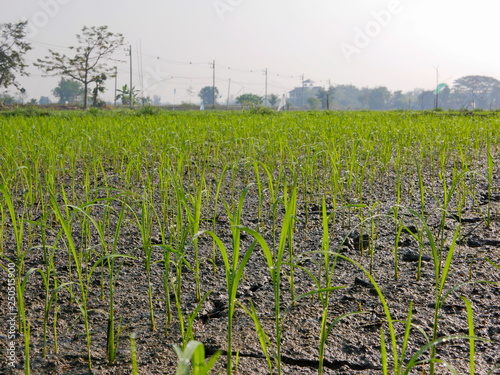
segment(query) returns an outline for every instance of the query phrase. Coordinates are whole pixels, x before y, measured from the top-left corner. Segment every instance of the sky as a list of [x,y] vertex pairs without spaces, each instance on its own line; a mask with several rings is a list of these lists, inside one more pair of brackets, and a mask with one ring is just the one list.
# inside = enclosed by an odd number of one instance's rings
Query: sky
[[[48,54],[48,49],[71,55],[72,51],[68,47],[76,44],[76,35],[84,27],[108,25],[110,32],[123,34],[126,45],[116,51],[108,66],[118,66],[117,87],[130,82],[128,47],[132,49],[132,84],[146,96],[159,95],[164,103],[177,104],[183,102],[199,103],[198,91],[203,87],[212,85],[214,61],[216,85],[221,95],[219,103],[247,92],[265,96],[267,68],[267,93],[280,96],[296,87],[301,87],[303,79],[313,81],[316,86],[351,84],[361,88],[384,86],[392,90],[434,89],[437,82],[453,85],[454,80],[467,75],[484,75],[500,79],[500,50],[496,44],[499,25],[500,2],[489,0],[280,0],[4,0],[0,0],[0,23],[28,20],[28,39],[33,48],[25,57],[29,65]],[[27,99],[48,96],[55,101],[51,92],[61,77],[47,77],[37,68],[29,66],[30,77],[19,77],[20,84],[27,89]],[[104,97],[108,102],[114,99],[114,80],[108,80]]]

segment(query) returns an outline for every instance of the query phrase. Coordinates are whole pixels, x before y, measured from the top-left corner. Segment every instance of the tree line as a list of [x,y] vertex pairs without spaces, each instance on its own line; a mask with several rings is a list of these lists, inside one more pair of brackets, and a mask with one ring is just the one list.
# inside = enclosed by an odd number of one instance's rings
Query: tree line
[[[416,89],[408,92],[398,91],[391,92],[387,87],[361,88],[351,85],[337,85],[326,88],[307,87],[297,90],[301,97],[298,103],[287,103],[288,109],[332,109],[345,110],[349,109],[394,110],[464,109],[471,110],[479,108],[486,109],[500,109],[500,81],[492,77],[472,75],[456,79],[452,85],[440,84],[433,90]],[[98,96],[104,92],[107,79],[114,76],[113,68],[107,65],[114,51],[124,45],[124,38],[122,34],[109,31],[107,26],[93,27],[84,26],[80,34],[76,35],[77,45],[69,47],[75,54],[69,56],[49,49],[48,55],[33,64],[45,73],[43,74],[62,77],[59,84],[52,92],[63,103],[82,99],[84,109],[88,106],[90,98],[92,106],[98,106],[104,102]],[[24,55],[33,47],[25,40],[27,21],[23,22],[0,24],[0,88],[16,87],[21,93],[26,93],[17,80],[19,76],[28,76]],[[277,94],[271,94],[265,98],[252,93],[246,93],[235,98],[236,103],[244,107],[260,105],[275,107],[279,100]],[[116,100],[120,100],[123,105],[132,105],[138,101],[136,88],[125,85],[115,95]],[[204,105],[215,105],[220,97],[217,87],[208,86],[200,89],[199,96]],[[159,96],[152,99],[146,98],[144,104],[159,104]],[[40,103],[49,101],[47,97],[42,97]]]

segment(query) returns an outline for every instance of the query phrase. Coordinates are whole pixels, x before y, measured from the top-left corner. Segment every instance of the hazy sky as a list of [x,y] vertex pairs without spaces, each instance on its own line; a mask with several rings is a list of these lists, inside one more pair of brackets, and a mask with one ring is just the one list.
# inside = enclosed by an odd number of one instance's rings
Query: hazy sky
[[[265,88],[264,69],[268,68],[268,93],[281,94],[301,85],[301,75],[319,85],[351,84],[361,87],[385,86],[392,90],[433,89],[436,84],[436,71],[438,67],[440,82],[450,83],[464,75],[487,75],[500,79],[500,50],[495,42],[498,34],[500,3],[492,0],[356,0],[350,1],[328,0],[97,0],[0,0],[0,23],[27,19],[29,23],[29,40],[34,48],[27,57],[29,64],[46,55],[49,47],[59,52],[71,54],[67,47],[75,44],[75,36],[83,26],[109,25],[110,31],[124,34],[127,45],[132,45],[134,86],[149,95],[160,95],[163,102],[199,101],[197,94],[202,86],[212,85],[212,63],[215,59],[216,84],[225,102],[229,88],[231,97],[250,92],[264,96]],[[19,79],[30,97],[50,96],[59,79],[42,77],[42,71],[30,67],[31,77]],[[118,87],[129,82],[128,57],[124,47],[114,55],[125,62],[118,64]],[[113,99],[114,81],[108,81],[105,99]]]

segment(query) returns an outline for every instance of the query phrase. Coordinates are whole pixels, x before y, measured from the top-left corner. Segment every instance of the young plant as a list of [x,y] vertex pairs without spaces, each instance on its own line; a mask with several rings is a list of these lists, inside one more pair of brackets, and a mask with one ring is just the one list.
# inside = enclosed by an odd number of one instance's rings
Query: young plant
[[176,375],[208,375],[216,363],[220,354],[219,352],[215,354],[206,362],[204,345],[197,341],[191,339],[183,349],[175,345],[174,346],[175,351],[179,359]]
[[281,295],[281,272],[285,254],[285,251],[292,226],[292,221],[294,218],[297,196],[297,188],[295,187],[292,191],[286,208],[281,230],[280,239],[277,251],[273,252],[264,238],[260,233],[247,227],[239,226],[239,229],[253,236],[260,246],[264,254],[273,284],[275,312],[276,356],[275,360],[277,373],[281,375],[281,352],[282,330]]
[[[408,210],[421,221],[428,241],[430,246],[434,265],[435,281],[434,285],[435,289],[435,304],[433,324],[433,330],[431,339],[434,343],[438,338],[438,333],[439,315],[443,304],[447,294],[444,293],[444,288],[449,272],[453,258],[457,239],[460,233],[460,226],[457,226],[444,264],[442,262],[442,246],[435,242],[435,238],[429,227],[425,222],[423,217],[418,213],[410,209]],[[436,351],[436,346],[431,346],[430,363],[430,374],[433,375],[435,373]],[[420,241],[420,237],[408,230],[409,233],[418,241]]]
[[137,352],[136,339],[136,335],[137,334],[133,333],[130,336],[130,345],[131,359],[132,375],[138,375],[139,373],[137,359]]
[[182,339],[182,343],[181,348],[185,349],[187,345],[190,341],[194,340],[194,334],[193,327],[194,321],[198,315],[199,312],[204,302],[210,293],[211,292],[207,292],[198,303],[196,307],[192,313],[188,314],[187,319],[187,328],[186,323],[181,307],[180,300],[176,297],[176,303],[181,334]]
[[251,185],[248,185],[243,191],[240,196],[237,208],[233,214],[227,204],[226,207],[232,226],[232,256],[231,260],[228,250],[219,237],[213,231],[202,231],[197,236],[205,234],[210,235],[218,247],[224,262],[226,280],[226,284],[228,295],[228,307],[227,358],[227,374],[230,375],[232,372],[232,329],[234,313],[236,305],[236,295],[238,286],[243,274],[244,269],[249,260],[257,242],[253,242],[240,260],[241,238],[241,230],[240,223],[244,200]]

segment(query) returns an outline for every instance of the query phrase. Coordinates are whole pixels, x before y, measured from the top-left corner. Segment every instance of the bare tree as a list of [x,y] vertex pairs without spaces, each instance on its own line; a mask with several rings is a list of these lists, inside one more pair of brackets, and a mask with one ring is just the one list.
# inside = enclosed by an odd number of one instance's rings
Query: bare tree
[[90,27],[83,26],[81,34],[76,34],[78,46],[68,47],[76,52],[72,58],[49,49],[50,56],[46,56],[45,59],[38,59],[35,65],[50,75],[60,75],[69,77],[74,80],[82,83],[84,87],[83,96],[84,94],[84,110],[87,106],[88,98],[88,91],[89,84],[94,83],[98,85],[102,77],[112,73],[113,69],[106,66],[105,62],[116,49],[123,45],[124,38],[122,34],[109,32],[107,26],[94,27]]

